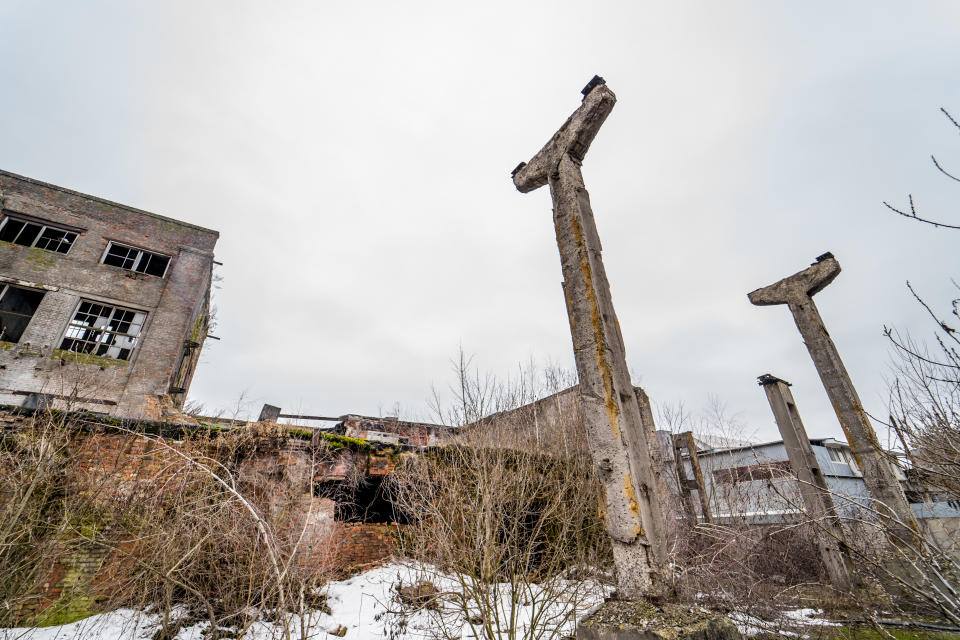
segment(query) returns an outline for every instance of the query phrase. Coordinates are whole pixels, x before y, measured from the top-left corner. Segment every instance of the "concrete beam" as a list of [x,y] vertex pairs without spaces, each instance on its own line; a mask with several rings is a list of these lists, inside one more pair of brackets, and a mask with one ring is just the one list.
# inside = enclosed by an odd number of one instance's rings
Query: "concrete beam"
[[809,267],[774,284],[751,292],[748,296],[754,305],[787,305],[791,312],[845,433],[853,454],[862,471],[866,488],[874,500],[888,531],[894,538],[904,542],[912,542],[919,533],[918,523],[868,418],[856,390],[811,296],[822,290],[840,273],[840,266],[832,254],[824,253]]

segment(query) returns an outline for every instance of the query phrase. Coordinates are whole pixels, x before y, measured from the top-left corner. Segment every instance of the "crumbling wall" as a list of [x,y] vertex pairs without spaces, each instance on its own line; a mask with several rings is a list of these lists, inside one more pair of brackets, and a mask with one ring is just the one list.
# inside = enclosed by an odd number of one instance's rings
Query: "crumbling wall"
[[339,427],[346,436],[354,438],[418,447],[435,446],[441,445],[453,430],[448,426],[398,420],[394,418],[378,418],[355,415],[348,415],[343,417]]
[[[328,496],[318,489],[326,483],[348,481],[361,484],[373,477],[377,483],[394,469],[398,452],[390,447],[377,450],[365,443],[335,436],[324,436],[324,460],[316,460],[316,441],[303,431],[291,430],[279,446],[260,448],[241,460],[233,473],[256,503],[271,511],[283,510],[280,521],[289,523],[291,530],[277,533],[297,537],[304,528],[298,565],[321,569],[324,574],[344,573],[385,560],[397,552],[397,536],[401,525],[389,522],[348,522],[337,520],[337,498],[352,497],[341,492]],[[97,499],[122,501],[133,491],[161,490],[173,469],[182,468],[186,460],[176,452],[185,450],[184,438],[192,427],[174,424],[149,424],[140,426],[150,432],[149,437],[140,437],[120,424],[88,415],[75,417],[84,427],[71,437],[67,468],[77,492],[97,495]],[[64,622],[97,612],[97,595],[117,581],[118,558],[108,549],[68,540],[55,546],[41,569],[40,588],[20,605],[19,616],[37,622]],[[33,417],[8,407],[0,410],[0,426],[9,435]],[[90,527],[109,527],[109,523],[90,523]]]
[[[19,216],[75,229],[77,236],[67,254],[0,241],[0,283],[42,292],[43,297],[17,342],[0,342],[0,403],[23,405],[34,394],[46,394],[61,408],[92,410],[118,417],[157,419],[164,417],[160,398],[172,392],[174,403],[182,402],[192,374],[191,359],[201,347],[207,331],[192,331],[205,313],[212,275],[213,250],[219,234],[210,230],[9,173],[0,171],[0,206],[4,216]],[[82,300],[148,314],[136,347],[128,360],[61,351],[62,342]],[[110,242],[120,243],[171,257],[165,274],[160,277],[101,263]]]

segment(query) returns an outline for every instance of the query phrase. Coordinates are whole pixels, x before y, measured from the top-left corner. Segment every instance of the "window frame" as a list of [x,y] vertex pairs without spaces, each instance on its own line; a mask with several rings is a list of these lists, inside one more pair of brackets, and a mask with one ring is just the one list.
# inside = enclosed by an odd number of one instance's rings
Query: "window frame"
[[[102,254],[99,263],[105,266],[117,268],[126,271],[130,271],[141,275],[163,279],[169,274],[170,268],[173,261],[173,255],[139,247],[118,241],[108,240],[107,245]],[[138,252],[138,254],[131,268],[108,264],[104,261],[114,246],[114,245]],[[143,260],[145,256],[155,256],[167,258],[167,262],[162,275],[159,276],[136,270]]]
[[37,307],[32,314],[28,315],[22,313],[11,311],[4,311],[0,312],[4,314],[27,318],[27,322],[16,341],[0,337],[0,341],[15,344],[19,344],[24,334],[27,330],[32,322],[41,303],[47,292],[47,290],[30,287],[26,287],[4,281],[0,281],[0,302],[11,288],[42,293],[37,304]]
[[[80,298],[68,320],[58,343],[58,349],[70,353],[84,354],[128,363],[132,363],[138,354],[152,315],[148,310],[90,298]],[[107,329],[74,323],[84,302],[112,309],[107,321],[107,326],[114,319],[118,311],[129,312],[144,315],[139,332],[136,336]],[[80,338],[73,338],[69,336],[71,328],[96,330],[105,335],[114,335],[135,339],[133,346],[129,348],[130,353],[128,358],[124,359],[104,354],[104,355],[97,354],[95,348],[90,352],[76,351],[64,348],[64,342],[68,339],[85,343],[90,343],[98,345],[115,346],[98,340],[91,340]]]
[[[30,244],[21,244],[14,241],[3,241],[13,245],[39,249],[62,255],[68,255],[84,230],[27,215],[4,209],[2,213],[3,217],[0,221],[0,232],[11,219],[25,224],[30,224],[41,227],[40,231]],[[38,247],[37,243],[42,239],[44,234],[48,229],[66,234],[71,234],[75,237],[68,244],[67,252],[63,252],[45,247]],[[63,244],[61,239],[59,246]]]
[[842,449],[838,447],[824,447],[827,449],[829,458],[831,463],[836,464],[847,464],[846,458]]

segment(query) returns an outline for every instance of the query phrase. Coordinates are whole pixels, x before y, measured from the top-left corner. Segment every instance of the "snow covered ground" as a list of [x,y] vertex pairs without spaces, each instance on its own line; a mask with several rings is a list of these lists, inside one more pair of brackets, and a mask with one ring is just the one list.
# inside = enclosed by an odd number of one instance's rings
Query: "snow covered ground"
[[[351,640],[379,640],[388,637],[398,640],[414,640],[431,637],[430,628],[438,624],[436,613],[424,610],[409,616],[400,627],[400,618],[388,611],[397,609],[395,584],[410,585],[422,580],[425,574],[422,568],[418,571],[408,565],[393,564],[371,570],[343,581],[329,583],[325,590],[330,613],[315,611],[302,620],[297,616],[290,616],[291,638],[302,640],[301,630],[306,630],[306,637],[321,640],[338,636]],[[16,628],[0,629],[0,640],[150,640],[158,627],[158,616],[127,609],[97,615],[71,624],[39,628]],[[515,619],[518,625],[528,625],[533,614],[563,622],[556,637],[572,634],[576,621],[601,602],[608,589],[589,583],[568,583],[576,588],[574,602],[564,601],[554,602],[548,607],[538,608],[537,601],[544,594],[534,586],[514,607]],[[251,640],[268,640],[281,637],[281,624],[257,621],[252,626],[245,637]],[[181,630],[175,640],[206,640],[207,623],[200,623]],[[431,581],[442,591],[455,591],[458,584],[452,577],[430,574]],[[472,638],[470,626],[460,617],[453,615],[447,618],[449,624],[464,626],[460,634],[464,638]],[[499,607],[509,615],[510,607],[504,596],[500,596]]]
[[744,635],[750,636],[762,633],[778,634],[784,636],[809,637],[809,630],[831,626],[839,626],[839,624],[828,620],[822,617],[823,612],[818,609],[803,608],[805,609],[786,610],[781,613],[782,619],[773,621],[764,620],[739,612],[730,612],[728,617]]
[[[430,631],[439,624],[437,611],[422,610],[404,618],[392,613],[398,610],[396,585],[409,586],[427,578],[442,592],[452,593],[460,590],[457,580],[422,567],[417,569],[409,565],[390,564],[326,586],[325,593],[330,613],[315,611],[304,617],[290,616],[291,640],[324,639],[340,637],[350,640],[419,640],[433,637]],[[129,609],[121,609],[64,625],[39,628],[0,628],[0,640],[151,640],[159,625],[159,616]],[[518,629],[529,626],[532,614],[555,622],[555,639],[573,635],[576,622],[600,604],[610,589],[597,584],[586,582],[569,582],[573,603],[561,597],[543,598],[543,591],[536,585],[516,599],[512,613]],[[809,608],[784,612],[784,619],[776,622],[762,620],[743,614],[733,613],[729,616],[745,635],[774,631],[787,635],[801,635],[785,631],[783,627],[818,627],[836,624],[820,618],[821,612]],[[249,640],[274,640],[282,637],[281,624],[259,621],[253,624],[245,637]],[[180,630],[175,640],[208,640],[207,623],[200,623]],[[446,616],[446,629],[459,628],[462,639],[475,638],[469,624],[457,613]],[[505,591],[496,596],[502,619],[510,619],[511,600]],[[538,607],[537,599],[549,601],[549,606]]]

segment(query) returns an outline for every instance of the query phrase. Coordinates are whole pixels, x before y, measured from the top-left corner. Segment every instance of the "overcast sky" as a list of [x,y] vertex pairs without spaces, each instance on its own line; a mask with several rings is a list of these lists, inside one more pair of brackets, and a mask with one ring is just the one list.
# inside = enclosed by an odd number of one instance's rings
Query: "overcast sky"
[[263,402],[314,414],[388,414],[398,402],[405,416],[426,418],[430,387],[452,383],[450,363],[461,343],[479,370],[505,376],[530,359],[572,368],[572,351],[547,188],[523,196],[511,185],[510,169],[531,157],[579,104],[581,87],[595,74],[603,75],[619,100],[583,164],[631,370],[654,400],[699,410],[713,393],[761,440],[779,437],[756,376],[769,372],[789,381],[811,436],[841,435],[838,423],[786,307],[751,307],[745,293],[800,270],[826,250],[836,254],[844,273],[815,299],[868,410],[883,414],[889,349],[881,330],[885,323],[926,335],[930,327],[904,287],[906,279],[943,308],[958,270],[957,236],[890,215],[880,202],[903,204],[911,191],[924,212],[960,222],[960,186],[935,173],[929,155],[960,171],[960,137],[938,108],[960,113],[960,3],[954,2],[339,2],[54,2],[3,0],[0,4],[0,168],[219,230],[218,342],[208,341],[190,396],[212,407],[231,407],[243,391],[254,416]]

